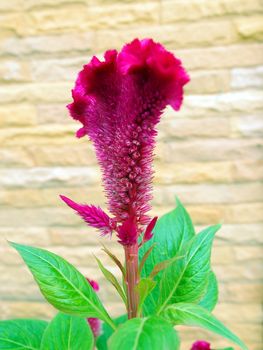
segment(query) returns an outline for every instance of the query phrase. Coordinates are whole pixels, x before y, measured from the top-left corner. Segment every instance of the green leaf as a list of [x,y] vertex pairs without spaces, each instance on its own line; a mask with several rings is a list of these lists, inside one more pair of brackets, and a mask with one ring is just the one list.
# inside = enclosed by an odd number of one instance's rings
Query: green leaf
[[152,251],[156,244],[156,243],[154,244],[147,249],[143,255],[142,254],[140,255],[141,257],[139,266],[138,270],[140,275],[141,273],[145,263]]
[[220,225],[212,226],[204,230],[196,236],[181,249],[177,254],[184,256],[184,258],[176,261],[168,266],[168,268],[164,270],[160,284],[160,290],[159,299],[157,305],[157,314],[164,310],[167,305],[182,302],[187,302],[198,303],[204,295],[207,285],[207,281],[210,270],[210,259],[212,243],[215,234],[220,227]]
[[177,260],[184,258],[184,256],[176,256],[172,258],[171,259],[165,260],[155,265],[151,273],[150,272],[150,277],[152,278],[154,277],[160,272],[167,268],[169,265]]
[[212,311],[215,307],[217,303],[218,299],[218,285],[217,280],[215,275],[211,270],[209,273],[208,279],[208,283],[207,285],[205,294],[198,304],[203,307],[210,311]]
[[[106,350],[108,349],[107,342],[109,338],[113,333],[113,332],[112,328],[107,325],[109,324],[103,323],[102,328],[102,334],[98,337],[96,342],[96,346],[98,350]],[[123,315],[122,315],[114,319],[114,323],[118,326],[117,327],[127,321],[127,314]]]
[[183,303],[177,303],[179,304],[170,305],[162,312],[161,316],[174,325],[181,325],[194,326],[201,327],[224,337],[232,341],[238,345],[244,350],[248,350],[245,344],[234,334],[229,330],[207,310],[200,306],[195,304]]
[[99,259],[95,257],[100,269],[105,277],[115,288],[125,304],[125,305],[127,304],[127,300],[123,290],[119,283],[117,279],[109,270],[105,268]]
[[47,322],[39,320],[25,319],[16,319],[10,320],[0,321],[0,350],[39,350],[43,334],[48,324]]
[[46,329],[44,333],[42,341],[40,350],[92,350],[94,345],[94,339],[93,334],[88,324],[86,319],[75,316],[72,316],[61,313],[58,313],[56,317],[54,318]]
[[143,305],[146,298],[156,285],[156,283],[153,279],[149,278],[142,278],[137,285],[136,288],[139,294],[139,300],[138,311],[138,317],[141,313],[141,310]]
[[103,245],[103,249],[102,249],[111,259],[119,268],[122,273],[123,278],[125,278],[125,268],[117,257],[109,250]]
[[108,346],[108,350],[144,350],[148,349],[155,350],[174,350],[179,349],[179,339],[176,332],[170,324],[164,320],[157,317],[149,317],[147,318],[136,318],[129,320],[118,328],[109,339]]
[[[193,225],[190,217],[180,201],[177,198],[177,208],[161,217],[157,222],[153,231],[153,238],[142,246],[139,251],[139,258],[141,262],[144,255],[152,244],[156,244],[156,246],[145,263],[142,270],[142,277],[148,277],[157,264],[170,259],[176,256],[183,246],[183,245],[194,237],[195,233]],[[148,297],[145,302],[144,309],[144,315],[148,315],[154,312],[159,295],[159,290],[158,286],[160,282],[163,272],[161,272],[154,278],[157,283],[157,286]]]
[[82,274],[72,265],[62,258],[46,250],[14,243],[10,243],[20,254],[32,273],[42,293],[49,303],[62,312],[83,317],[93,317],[101,319],[108,323],[115,329],[115,326],[93,289]]

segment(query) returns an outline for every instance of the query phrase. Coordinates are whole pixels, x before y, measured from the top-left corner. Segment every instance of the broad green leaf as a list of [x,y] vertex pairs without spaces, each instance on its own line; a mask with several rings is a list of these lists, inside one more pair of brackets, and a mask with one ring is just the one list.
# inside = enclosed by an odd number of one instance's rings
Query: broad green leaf
[[213,239],[215,234],[220,227],[220,225],[216,225],[208,228],[199,233],[178,252],[178,255],[184,258],[177,260],[169,265],[163,272],[160,287],[159,297],[157,305],[157,314],[164,310],[167,305],[174,304],[180,302],[187,302],[198,303],[204,295],[207,285],[208,277],[210,270],[210,258]]
[[[98,337],[96,342],[96,346],[98,350],[106,350],[108,349],[107,342],[109,338],[113,333],[113,329],[108,325],[109,324],[103,323],[102,328],[102,334]],[[118,326],[117,327],[127,321],[127,314],[123,315],[122,315],[114,319],[114,323]]]
[[238,345],[244,350],[248,350],[245,344],[234,334],[229,330],[207,310],[200,306],[195,304],[183,303],[177,303],[169,306],[164,310],[160,316],[164,317],[168,321],[169,321],[174,325],[181,325],[194,326],[201,327],[205,329],[215,333],[232,341]]
[[126,306],[127,302],[126,297],[124,292],[117,279],[109,270],[105,268],[99,259],[95,257],[100,269],[105,277],[114,287],[115,288],[125,304]]
[[153,279],[149,278],[142,278],[139,282],[137,286],[136,287],[137,292],[138,290],[139,296],[139,300],[138,311],[137,315],[139,316],[141,314],[141,310],[143,305],[146,298],[156,285],[156,283]]
[[39,320],[25,319],[16,319],[10,320],[0,321],[0,350],[39,350],[43,334],[48,324],[47,322]]
[[[146,261],[142,269],[142,277],[148,277],[152,271],[155,265],[169,259],[173,258],[180,251],[184,244],[193,238],[195,234],[194,228],[191,219],[189,215],[179,200],[177,198],[177,208],[161,217],[157,222],[153,231],[153,238],[142,246],[139,251],[139,259],[141,260],[146,252],[152,244],[156,244],[148,259]],[[144,314],[148,315],[154,312],[159,295],[159,290],[158,286],[163,272],[161,272],[154,278],[157,283],[157,286],[147,298],[144,305]]]
[[179,339],[176,332],[171,325],[171,324],[160,318],[156,317],[150,317],[146,318],[136,318],[129,320],[118,328],[113,334],[110,338],[108,342],[108,350],[144,350],[148,349],[155,350],[175,350],[179,349]]
[[211,270],[208,277],[208,283],[207,285],[205,294],[198,304],[203,307],[210,311],[212,311],[215,307],[217,303],[218,299],[218,285],[217,280],[215,275]]
[[101,319],[108,323],[115,329],[115,326],[93,289],[82,274],[72,265],[62,258],[46,250],[14,243],[10,243],[20,254],[32,273],[42,293],[49,303],[62,312],[73,315],[84,317],[93,317]]
[[42,341],[40,350],[92,350],[94,345],[94,338],[91,329],[88,324],[86,319],[75,316],[72,316],[61,313],[59,313],[51,322],[46,329],[44,333]]

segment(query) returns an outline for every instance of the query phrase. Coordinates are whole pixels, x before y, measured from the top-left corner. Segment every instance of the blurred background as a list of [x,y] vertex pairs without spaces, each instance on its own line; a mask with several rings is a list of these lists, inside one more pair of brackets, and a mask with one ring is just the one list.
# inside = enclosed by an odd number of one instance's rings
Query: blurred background
[[[64,106],[71,101],[71,90],[77,73],[93,54],[101,55],[106,49],[117,48],[136,37],[151,37],[163,44],[181,58],[192,79],[186,90],[185,102],[179,114],[168,109],[159,126],[158,146],[156,152],[153,212],[160,214],[174,207],[174,195],[178,196],[190,212],[198,230],[204,226],[221,222],[223,227],[217,236],[213,251],[213,266],[220,283],[220,301],[214,314],[241,337],[251,350],[262,350],[260,301],[262,292],[260,285],[262,278],[262,219],[263,211],[262,194],[262,160],[263,54],[263,0],[147,0],[143,1],[77,0],[0,0],[0,301],[0,318],[30,317],[51,318],[56,311],[44,301],[30,274],[17,254],[7,244],[6,240],[44,247],[61,255],[79,268],[86,276],[98,280],[101,285],[100,294],[113,316],[124,312],[120,301],[98,270],[93,254],[97,255],[114,273],[118,273],[101,251],[97,233],[88,227],[68,208],[59,199],[58,194],[67,195],[76,201],[104,205],[104,197],[100,183],[100,173],[89,139],[78,140],[73,136],[79,126],[70,119]],[[182,328],[182,349],[187,350],[194,339],[211,340],[213,349],[230,343],[212,334],[195,329],[189,331]],[[121,249],[113,242],[107,242],[115,254],[122,255]]]

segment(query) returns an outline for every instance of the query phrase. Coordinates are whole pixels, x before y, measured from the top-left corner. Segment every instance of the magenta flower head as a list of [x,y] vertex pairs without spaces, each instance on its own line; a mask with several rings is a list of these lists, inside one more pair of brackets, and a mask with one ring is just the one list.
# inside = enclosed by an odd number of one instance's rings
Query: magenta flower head
[[[107,214],[102,214],[102,210],[93,206],[77,204],[65,197],[61,198],[82,216],[87,223],[101,230],[104,235],[116,231],[120,242],[124,245],[131,245],[137,242],[137,238],[144,230],[144,226],[151,220],[147,214],[150,209],[151,191],[151,183],[153,175],[152,162],[156,133],[156,126],[165,107],[170,104],[175,110],[179,110],[183,99],[183,86],[188,82],[189,78],[180,61],[160,44],[150,39],[140,40],[136,39],[129,44],[125,45],[119,53],[115,50],[107,51],[104,55],[104,61],[100,61],[97,57],[93,57],[79,74],[74,88],[72,92],[73,102],[68,106],[71,116],[82,124],[76,135],[80,137],[87,135],[93,143],[103,175],[103,182],[108,202],[108,208],[114,218],[109,218]],[[152,233],[148,229],[146,237],[150,238]]]
[[203,340],[200,340],[196,341],[196,342],[192,344],[191,350],[211,350],[210,343],[207,342]]

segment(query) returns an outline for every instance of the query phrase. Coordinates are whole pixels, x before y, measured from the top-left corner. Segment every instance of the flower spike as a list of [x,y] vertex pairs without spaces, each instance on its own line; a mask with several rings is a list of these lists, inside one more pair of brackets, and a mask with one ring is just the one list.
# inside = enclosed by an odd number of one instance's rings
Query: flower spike
[[102,232],[102,236],[103,235],[111,234],[113,230],[114,230],[116,225],[112,219],[99,207],[97,207],[93,205],[86,205],[78,204],[73,201],[65,196],[61,195],[60,196],[60,197],[66,204],[77,212],[87,224],[98,229]]
[[[119,53],[115,50],[106,51],[103,61],[93,56],[89,64],[85,65],[79,74],[72,92],[73,102],[68,107],[71,117],[83,124],[75,136],[79,137],[88,136],[93,143],[103,176],[103,183],[107,198],[109,210],[119,226],[118,235],[122,244],[134,242],[133,237],[126,237],[126,226],[132,222],[135,228],[131,228],[136,235],[135,241],[144,230],[143,226],[148,224],[150,220],[148,212],[151,208],[152,188],[151,184],[153,175],[152,162],[157,133],[156,126],[159,122],[163,111],[167,105],[171,105],[175,110],[179,110],[183,97],[183,86],[190,80],[179,59],[169,52],[160,44],[150,39],[141,40],[137,39],[124,46]],[[101,217],[107,214],[94,214],[95,210],[93,206],[78,206],[77,210],[84,220],[95,227],[101,224],[94,220],[94,215]],[[106,224],[106,233],[111,232]],[[149,229],[146,236],[151,237]],[[95,211],[102,211],[99,207]]]
[[135,244],[137,241],[137,230],[136,225],[133,218],[131,217],[129,217],[122,225],[118,227],[117,231],[117,235],[119,239],[119,241],[118,242],[125,246],[127,246]]

